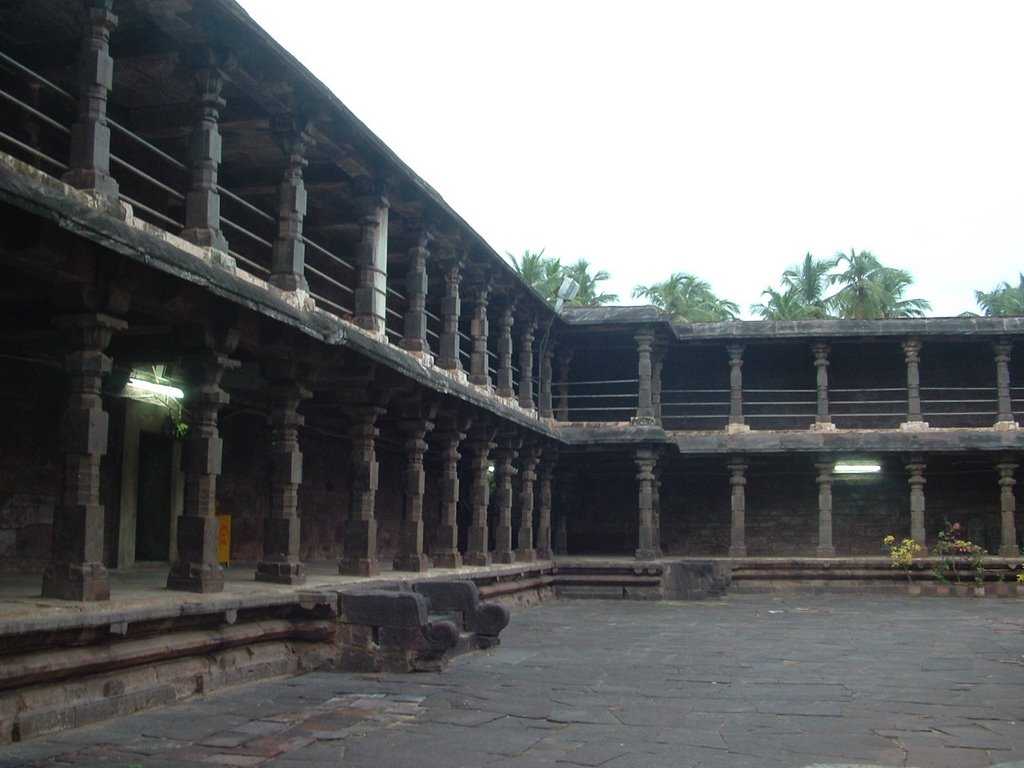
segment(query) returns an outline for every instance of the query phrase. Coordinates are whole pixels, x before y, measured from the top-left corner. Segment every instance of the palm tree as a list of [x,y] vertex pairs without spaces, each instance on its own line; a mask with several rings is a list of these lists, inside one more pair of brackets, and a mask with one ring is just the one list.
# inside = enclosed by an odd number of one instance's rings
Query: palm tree
[[510,259],[515,270],[523,281],[536,290],[549,302],[554,302],[562,276],[562,267],[557,259],[544,256],[544,249],[537,251],[524,250],[522,256],[518,258],[510,252],[506,252],[506,256]]
[[734,302],[719,298],[713,292],[709,283],[687,273],[674,273],[665,281],[648,286],[640,285],[633,290],[633,298],[644,298],[655,306],[668,312],[675,319],[686,322],[712,322],[736,319],[739,312],[739,306]]
[[806,253],[802,262],[789,268],[784,271],[781,281],[783,287],[787,293],[793,292],[798,299],[805,305],[819,310],[818,317],[827,315],[824,293],[829,281],[829,273],[836,265],[836,259],[815,259],[811,253]]
[[770,287],[763,291],[762,296],[768,296],[768,302],[751,305],[751,312],[766,320],[801,320],[818,318],[822,316],[821,310],[816,306],[807,303],[801,292],[791,287],[783,293]]
[[976,302],[986,316],[1011,316],[1024,315],[1024,273],[1020,273],[1018,286],[1012,286],[1007,282],[1002,282],[989,292],[975,291]]
[[909,317],[921,317],[930,307],[930,303],[922,299],[905,299],[904,294],[914,281],[911,274],[905,270],[886,267],[870,252],[852,250],[849,254],[837,253],[836,266],[843,270],[829,276],[829,283],[840,286],[838,291],[825,301],[838,317],[849,319],[867,319]]
[[591,275],[589,262],[582,258],[573,264],[562,269],[563,275],[574,280],[579,287],[577,295],[572,304],[577,306],[592,307],[600,306],[619,301],[619,295],[611,293],[599,292],[599,284],[611,278],[607,271],[601,269]]

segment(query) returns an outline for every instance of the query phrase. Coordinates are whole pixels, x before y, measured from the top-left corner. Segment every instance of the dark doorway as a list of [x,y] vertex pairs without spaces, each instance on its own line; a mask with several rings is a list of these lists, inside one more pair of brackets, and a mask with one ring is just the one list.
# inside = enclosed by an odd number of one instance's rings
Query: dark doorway
[[168,559],[170,538],[171,497],[173,443],[170,437],[156,433],[142,432],[139,436],[139,471],[135,555],[136,561],[164,561]]

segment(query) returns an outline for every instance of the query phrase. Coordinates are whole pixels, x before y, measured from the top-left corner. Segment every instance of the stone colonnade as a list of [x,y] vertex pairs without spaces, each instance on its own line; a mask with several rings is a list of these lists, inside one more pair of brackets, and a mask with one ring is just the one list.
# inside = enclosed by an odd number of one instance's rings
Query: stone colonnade
[[[662,557],[660,542],[660,486],[661,463],[659,450],[649,447],[637,448],[634,455],[637,470],[637,524],[638,528],[636,558],[642,561]],[[993,464],[999,491],[1000,517],[1000,543],[998,554],[1004,557],[1020,557],[1016,531],[1015,474],[1019,463],[1010,455],[998,455]],[[730,496],[730,540],[728,553],[730,557],[747,557],[746,532],[746,487],[750,464],[746,457],[736,456],[726,459]],[[835,458],[822,457],[815,464],[818,493],[817,556],[825,558],[836,554],[833,538],[833,511],[832,488],[834,480]],[[927,462],[922,454],[910,454],[905,462],[910,518],[910,537],[927,550],[929,545],[925,525],[925,493]]]
[[[646,329],[635,335],[638,358],[638,406],[632,423],[645,425],[662,423],[661,395],[665,348],[658,344],[654,330]],[[923,344],[919,338],[911,337],[901,342],[906,370],[906,413],[901,428],[912,431],[929,428],[923,417],[920,375],[920,366]],[[1018,425],[1013,414],[1010,364],[1013,343],[1008,340],[1000,340],[992,343],[996,380],[997,417],[994,426],[998,429],[1016,429]],[[811,430],[835,430],[830,409],[829,386],[830,345],[818,339],[809,345],[815,371],[815,414]],[[745,344],[732,343],[725,346],[729,375],[729,409],[726,429],[730,432],[742,432],[750,429],[744,414],[743,368]]]

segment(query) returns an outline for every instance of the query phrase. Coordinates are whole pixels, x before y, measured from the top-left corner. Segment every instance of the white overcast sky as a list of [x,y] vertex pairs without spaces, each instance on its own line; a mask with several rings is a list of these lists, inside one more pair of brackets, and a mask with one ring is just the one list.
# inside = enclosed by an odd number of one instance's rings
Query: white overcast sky
[[913,295],[930,299],[936,316],[974,309],[973,290],[1016,278],[1024,263],[1024,2],[730,0],[693,2],[375,0],[370,2],[323,0],[241,0],[244,7],[501,252],[543,248],[566,263],[582,257],[612,274],[611,289],[627,304],[633,286],[686,270],[707,279],[718,293],[747,307],[807,250],[822,257],[852,248],[871,250],[886,263],[911,270],[917,281]]

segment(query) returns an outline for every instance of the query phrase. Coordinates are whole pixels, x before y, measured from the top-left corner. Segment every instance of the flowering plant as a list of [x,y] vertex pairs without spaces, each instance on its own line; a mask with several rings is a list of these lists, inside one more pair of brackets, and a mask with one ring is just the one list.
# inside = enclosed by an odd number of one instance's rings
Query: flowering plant
[[968,540],[960,538],[961,527],[959,523],[950,523],[946,521],[943,531],[938,533],[938,541],[934,548],[935,554],[941,558],[941,564],[936,566],[933,572],[940,581],[947,582],[946,572],[951,572],[956,583],[960,583],[960,573],[957,567],[959,558],[969,558],[974,574],[974,581],[979,587],[983,584],[985,572],[983,562],[983,558],[986,553],[982,547]]
[[922,551],[922,546],[911,538],[905,538],[897,543],[896,537],[888,534],[883,540],[883,544],[888,547],[891,567],[902,569],[907,577],[909,583],[911,579],[911,570],[914,557]]

